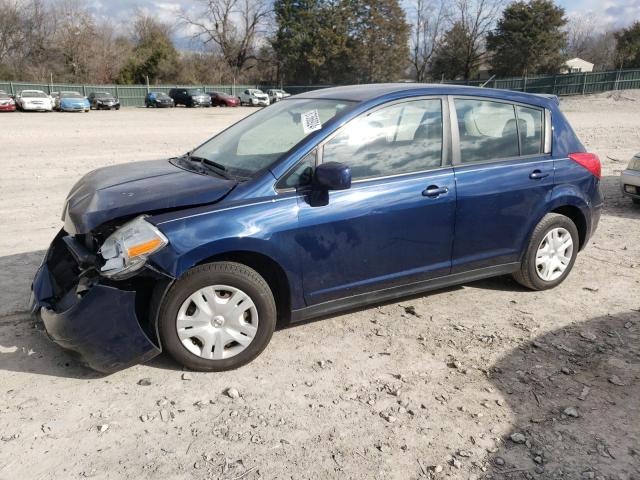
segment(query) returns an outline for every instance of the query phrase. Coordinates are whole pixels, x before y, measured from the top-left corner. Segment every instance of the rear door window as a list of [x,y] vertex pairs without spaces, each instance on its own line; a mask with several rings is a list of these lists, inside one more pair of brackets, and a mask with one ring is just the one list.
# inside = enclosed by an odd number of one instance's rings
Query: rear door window
[[460,160],[462,164],[514,157],[519,156],[519,145],[515,105],[485,100],[455,98],[454,102],[457,116],[460,147]]

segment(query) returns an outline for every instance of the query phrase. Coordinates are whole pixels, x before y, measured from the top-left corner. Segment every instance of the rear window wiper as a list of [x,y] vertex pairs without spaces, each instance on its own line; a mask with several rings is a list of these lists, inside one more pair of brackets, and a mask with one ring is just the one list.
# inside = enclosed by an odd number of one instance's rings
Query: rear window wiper
[[195,162],[201,163],[203,165],[209,167],[222,177],[226,179],[233,179],[227,172],[227,167],[222,164],[206,158],[192,155],[188,153],[187,158]]

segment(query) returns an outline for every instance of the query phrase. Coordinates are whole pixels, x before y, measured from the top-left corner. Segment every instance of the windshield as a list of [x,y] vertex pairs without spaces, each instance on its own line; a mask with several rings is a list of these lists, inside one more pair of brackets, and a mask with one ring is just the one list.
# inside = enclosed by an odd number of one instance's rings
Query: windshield
[[9,98],[11,97],[6,93],[4,92],[0,92],[0,98],[4,99]]
[[237,123],[194,150],[190,155],[196,158],[200,157],[223,166],[232,175],[248,177],[260,170],[268,167],[280,158],[298,143],[314,131],[321,129],[323,125],[332,119],[343,115],[355,102],[325,99],[296,99],[283,101],[261,110]]
[[152,92],[150,95],[160,98],[168,98],[168,95],[164,93],[160,92]]
[[84,98],[82,95],[76,92],[63,92],[60,94],[61,98]]
[[112,95],[108,93],[97,93],[93,95],[96,97],[94,98],[101,99],[106,99],[113,98],[113,95]]
[[197,96],[203,95],[203,94],[202,90],[196,89],[191,89],[187,90],[188,95]]
[[45,98],[48,96],[43,92],[30,91],[26,91],[21,93],[22,98]]

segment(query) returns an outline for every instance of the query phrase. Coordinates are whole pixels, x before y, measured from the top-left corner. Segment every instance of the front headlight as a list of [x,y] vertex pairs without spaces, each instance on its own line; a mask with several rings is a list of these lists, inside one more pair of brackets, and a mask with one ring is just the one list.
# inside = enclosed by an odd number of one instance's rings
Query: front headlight
[[101,269],[101,274],[109,278],[124,278],[143,267],[147,260],[148,256],[158,251],[168,244],[168,240],[157,228],[146,221],[144,216],[139,216],[119,228],[106,239],[99,251],[105,262]]
[[640,171],[640,154],[635,156],[634,156],[629,163],[628,168],[630,170],[635,170]]

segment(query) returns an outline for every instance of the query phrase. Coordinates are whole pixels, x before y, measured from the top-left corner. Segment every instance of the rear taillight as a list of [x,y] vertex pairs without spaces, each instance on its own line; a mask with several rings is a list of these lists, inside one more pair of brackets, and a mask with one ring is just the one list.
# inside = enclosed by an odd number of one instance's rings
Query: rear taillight
[[597,155],[590,153],[573,153],[568,155],[569,158],[579,164],[593,174],[596,178],[601,179],[601,163]]

